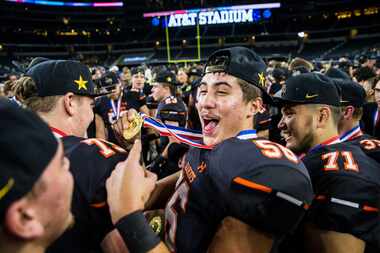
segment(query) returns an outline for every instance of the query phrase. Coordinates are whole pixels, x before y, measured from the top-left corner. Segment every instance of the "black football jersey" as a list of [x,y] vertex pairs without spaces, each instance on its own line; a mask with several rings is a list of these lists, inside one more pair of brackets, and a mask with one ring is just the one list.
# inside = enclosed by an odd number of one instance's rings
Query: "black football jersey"
[[364,134],[348,142],[349,143],[360,147],[364,153],[373,159],[380,163],[380,140],[378,140],[371,136],[366,134]]
[[306,168],[291,151],[278,144],[265,140],[258,139],[250,140],[241,140],[237,138],[230,138],[210,150],[192,148],[187,155],[187,163],[177,184],[175,192],[167,204],[165,212],[166,230],[166,242],[170,249],[176,252],[206,252],[221,221],[228,216],[234,217],[258,229],[276,236],[280,236],[292,230],[298,223],[304,214],[308,204],[312,201],[313,195],[311,183]]
[[[113,108],[111,104],[111,99],[105,96],[96,100],[95,105],[94,112],[100,115],[102,118],[106,126],[110,126],[112,124],[116,122],[116,112],[113,111]],[[120,113],[124,112],[129,109],[127,105],[127,101],[124,95],[121,100],[120,107]],[[114,102],[115,109],[116,109],[118,102],[116,99]]]
[[141,107],[145,105],[146,105],[146,97],[144,93],[141,91],[129,90],[124,94],[127,104],[127,108],[130,109],[134,109],[139,112]]
[[307,220],[315,224],[321,229],[341,232],[351,234],[369,243],[378,245],[379,241],[379,219],[380,197],[380,171],[379,164],[372,159],[369,159],[365,153],[357,146],[352,145],[348,143],[339,143],[321,147],[306,154],[303,161],[308,170],[311,177],[316,196],[308,213]]
[[75,223],[73,227],[65,232],[47,251],[52,253],[61,252],[101,252],[100,245],[106,234],[112,230],[113,226],[108,207],[106,203],[106,192],[105,183],[118,162],[126,159],[127,154],[123,149],[111,143],[98,139],[87,139],[71,136],[62,138],[65,154],[70,161],[70,170],[74,178],[74,190],[72,204],[72,212],[75,219]]

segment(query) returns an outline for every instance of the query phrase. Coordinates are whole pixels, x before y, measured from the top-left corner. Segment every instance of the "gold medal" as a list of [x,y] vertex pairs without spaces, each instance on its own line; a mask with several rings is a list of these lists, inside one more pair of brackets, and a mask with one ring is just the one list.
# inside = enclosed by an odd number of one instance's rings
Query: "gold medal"
[[155,216],[150,220],[149,225],[150,225],[152,229],[157,235],[161,233],[162,229],[162,218],[159,216]]
[[126,140],[130,140],[134,138],[136,135],[140,133],[143,124],[143,120],[142,117],[138,114],[136,113],[133,118],[129,125],[123,132],[123,136]]

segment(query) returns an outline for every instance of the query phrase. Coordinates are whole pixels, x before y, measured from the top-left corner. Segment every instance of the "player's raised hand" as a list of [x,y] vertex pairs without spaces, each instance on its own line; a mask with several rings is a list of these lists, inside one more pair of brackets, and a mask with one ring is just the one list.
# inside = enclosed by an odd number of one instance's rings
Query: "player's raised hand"
[[158,177],[155,174],[145,170],[140,163],[141,149],[141,140],[136,140],[126,160],[117,164],[115,169],[106,182],[107,196],[107,200],[113,222],[116,223],[120,218],[137,210],[143,210],[144,206],[155,186]]

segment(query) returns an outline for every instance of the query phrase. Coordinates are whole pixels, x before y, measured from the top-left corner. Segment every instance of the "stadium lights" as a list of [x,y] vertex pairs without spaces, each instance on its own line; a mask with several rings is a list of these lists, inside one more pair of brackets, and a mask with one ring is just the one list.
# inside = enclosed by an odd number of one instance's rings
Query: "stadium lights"
[[63,16],[62,21],[65,25],[68,25],[70,20],[69,18],[65,17],[64,18]]
[[298,35],[299,38],[307,38],[308,36],[308,34],[307,33],[302,31],[303,32],[299,32]]
[[88,3],[82,2],[64,2],[60,1],[42,0],[5,0],[8,2],[23,3],[39,5],[57,6],[58,7],[62,6],[75,7],[123,7],[123,2],[86,2]]

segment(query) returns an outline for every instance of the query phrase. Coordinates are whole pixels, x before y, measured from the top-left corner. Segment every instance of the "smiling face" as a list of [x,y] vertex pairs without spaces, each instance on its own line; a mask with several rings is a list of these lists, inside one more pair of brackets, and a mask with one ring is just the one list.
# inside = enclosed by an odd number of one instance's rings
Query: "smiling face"
[[184,84],[188,82],[188,76],[184,70],[179,70],[177,74],[177,79],[179,83]]
[[137,73],[133,75],[132,74],[131,83],[132,89],[136,89],[140,90],[143,89],[145,81],[145,75],[143,73],[139,72]]
[[199,114],[203,132],[203,140],[206,145],[215,145],[229,138],[237,135],[240,131],[253,128],[253,116],[256,111],[256,107],[254,103],[244,101],[242,90],[236,78],[230,75],[223,73],[208,73],[203,77],[198,90],[198,98],[197,109]]
[[307,105],[292,105],[290,106],[285,106],[281,109],[282,113],[282,117],[280,123],[279,121],[278,127],[281,131],[281,136],[285,139],[286,143],[286,147],[297,153],[305,152],[311,148],[313,144],[313,133],[316,127],[311,110]]

